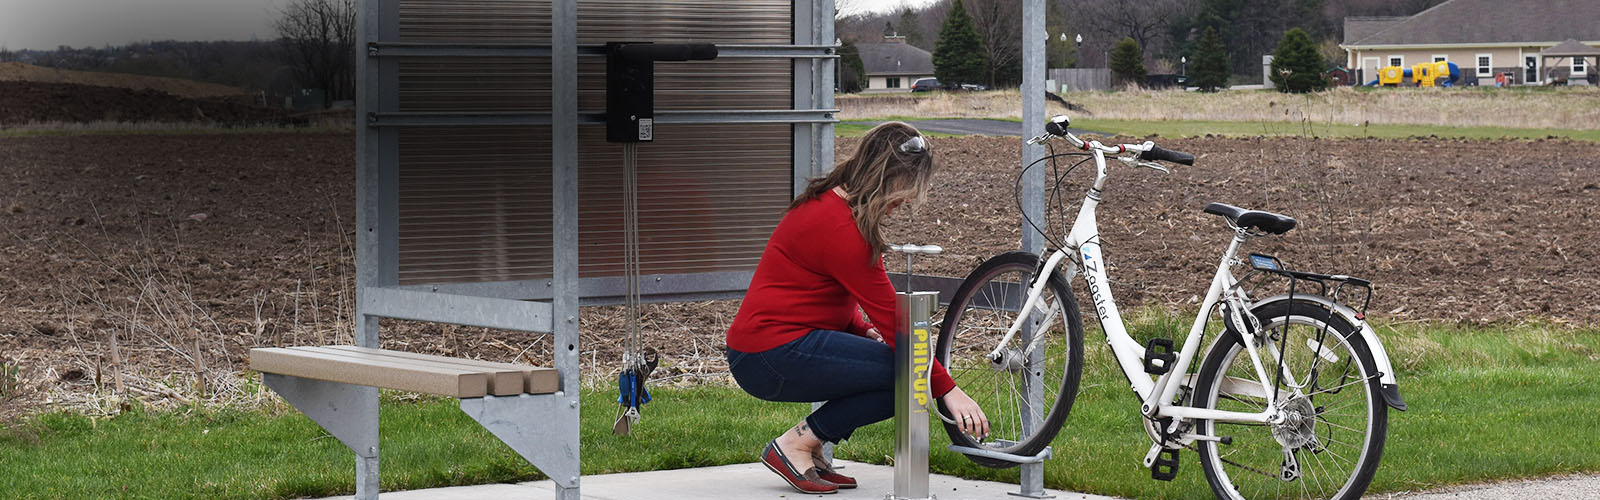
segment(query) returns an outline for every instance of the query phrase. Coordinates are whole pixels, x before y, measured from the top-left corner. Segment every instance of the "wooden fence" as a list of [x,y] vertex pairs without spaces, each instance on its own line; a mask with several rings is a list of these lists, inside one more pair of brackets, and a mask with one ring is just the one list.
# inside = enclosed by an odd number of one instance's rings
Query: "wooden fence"
[[1049,90],[1058,92],[1063,91],[1062,86],[1066,87],[1065,91],[1077,91],[1108,90],[1112,88],[1112,72],[1107,68],[1066,68],[1062,69],[1049,69],[1047,79],[1054,82],[1055,87]]

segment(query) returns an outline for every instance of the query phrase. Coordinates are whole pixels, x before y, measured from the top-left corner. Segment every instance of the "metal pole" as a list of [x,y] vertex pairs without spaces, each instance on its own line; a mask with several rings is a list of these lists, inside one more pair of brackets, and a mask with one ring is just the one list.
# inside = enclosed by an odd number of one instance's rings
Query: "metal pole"
[[[553,224],[552,311],[555,348],[553,364],[561,376],[561,396],[566,404],[557,406],[560,413],[548,424],[558,429],[562,438],[547,444],[553,447],[563,447],[571,450],[570,460],[572,465],[580,464],[579,332],[579,223],[578,122],[577,33],[578,7],[576,0],[557,0],[553,3],[551,42],[552,106],[550,131],[552,172],[551,177]],[[578,500],[580,496],[580,478],[575,474],[565,477],[551,477],[555,485],[555,497],[559,500]]]
[[[1023,80],[1022,84],[1024,137],[1041,136],[1046,121],[1043,85],[1046,71],[1045,46],[1048,35],[1045,29],[1045,0],[1026,0],[1023,4]],[[1028,370],[1024,378],[1024,405],[1021,425],[1024,433],[1030,433],[1041,423],[1043,398],[1043,383],[1037,371]],[[1035,221],[1044,221],[1043,189],[1045,169],[1037,168],[1028,172],[1023,180],[1023,193],[1022,206],[1028,218]],[[1033,498],[1047,498],[1043,485],[1043,463],[1022,464],[1020,474],[1020,491],[1011,494]],[[1023,222],[1022,250],[1042,255],[1045,243],[1043,236],[1030,225]],[[1023,144],[1022,161],[1025,166],[1043,157],[1044,152],[1041,146]],[[1031,343],[1035,333],[1034,325],[1026,324],[1021,332],[1023,343]],[[1043,361],[1042,349],[1031,354],[1028,366],[1041,366]]]
[[933,350],[929,319],[937,303],[938,292],[934,291],[920,292],[904,292],[897,294],[897,318],[895,332],[895,345],[896,381],[894,489],[889,498],[895,500],[930,499],[928,459],[929,450],[928,407],[932,397],[928,378]]

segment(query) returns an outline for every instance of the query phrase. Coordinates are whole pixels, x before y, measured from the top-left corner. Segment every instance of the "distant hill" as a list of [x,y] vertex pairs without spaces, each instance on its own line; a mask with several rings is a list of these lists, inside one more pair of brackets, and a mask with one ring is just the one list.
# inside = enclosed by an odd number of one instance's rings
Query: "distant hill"
[[61,83],[143,90],[152,90],[190,99],[250,95],[251,91],[241,88],[182,79],[124,74],[65,70],[37,66],[15,62],[0,63],[0,81],[47,83]]

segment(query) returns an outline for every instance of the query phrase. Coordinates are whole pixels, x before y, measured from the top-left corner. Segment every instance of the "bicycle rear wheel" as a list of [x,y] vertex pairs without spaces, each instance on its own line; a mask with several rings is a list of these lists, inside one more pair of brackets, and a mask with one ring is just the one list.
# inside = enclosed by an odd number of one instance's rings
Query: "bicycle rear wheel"
[[[1253,310],[1264,331],[1264,341],[1256,346],[1268,377],[1267,385],[1277,387],[1276,406],[1288,411],[1287,421],[1279,424],[1252,424],[1200,421],[1201,434],[1232,437],[1232,444],[1199,441],[1202,466],[1215,494],[1221,499],[1244,500],[1292,498],[1358,500],[1371,482],[1384,448],[1387,425],[1387,409],[1371,354],[1357,328],[1314,301],[1298,300],[1268,303]],[[1219,340],[1205,359],[1195,389],[1197,407],[1254,413],[1266,410],[1265,392],[1242,341],[1252,341],[1231,327]],[[1269,345],[1283,350],[1282,372],[1275,371],[1278,360],[1269,351]]]
[[[1033,456],[1049,445],[1067,416],[1077,392],[1081,375],[1083,334],[1078,306],[1061,275],[1052,275],[1029,319],[1034,334],[1026,338],[1021,331],[1002,349],[999,360],[990,357],[1026,302],[1028,288],[1040,266],[1038,257],[1028,252],[1011,252],[991,258],[968,275],[949,303],[938,339],[937,357],[949,370],[957,385],[981,407],[991,423],[991,435],[983,437],[967,435],[954,425],[945,422],[945,429],[953,444],[1024,456]],[[1014,467],[1015,463],[968,455],[973,462],[993,468]],[[1032,391],[1038,403],[1030,405],[1028,395]],[[1025,425],[1024,418],[1031,415],[1033,424]],[[949,413],[940,400],[940,409],[947,417]]]

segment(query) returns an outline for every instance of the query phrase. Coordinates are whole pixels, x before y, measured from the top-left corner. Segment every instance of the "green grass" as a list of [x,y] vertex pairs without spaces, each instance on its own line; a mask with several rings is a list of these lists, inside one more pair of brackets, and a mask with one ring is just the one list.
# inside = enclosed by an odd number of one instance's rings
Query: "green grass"
[[[1466,482],[1600,471],[1600,454],[1594,454],[1590,431],[1600,426],[1600,332],[1539,324],[1477,329],[1409,324],[1379,327],[1397,369],[1410,412],[1391,412],[1388,445],[1371,492],[1399,491]],[[295,411],[196,410],[151,412],[136,410],[103,421],[59,413],[38,416],[0,433],[0,498],[285,498],[347,494],[353,490],[353,454]],[[632,438],[610,435],[615,395],[608,392],[585,392],[581,440],[584,475],[752,462],[760,446],[804,416],[810,405],[761,402],[733,388],[704,387],[692,389],[658,388]],[[1136,498],[1211,498],[1195,454],[1184,452],[1179,478],[1172,483],[1153,482],[1139,463],[1148,445],[1124,381],[1115,370],[1099,333],[1088,334],[1084,387],[1046,465],[1046,486]],[[543,476],[459,411],[454,400],[395,401],[386,397],[382,423],[382,489],[391,490],[528,480]],[[882,422],[862,429],[838,450],[842,458],[883,464],[892,453],[892,427]],[[993,480],[1016,482],[1018,470],[987,470],[943,449],[948,442],[935,424],[931,465],[936,472]],[[1131,326],[1135,336],[1143,339],[1171,329],[1183,330],[1183,320],[1147,311]]]
[[1586,141],[1600,141],[1600,130],[1546,129],[1529,129],[1486,127],[1455,127],[1432,125],[1411,125],[1377,124],[1367,126],[1342,124],[1281,122],[1171,121],[1116,120],[1089,118],[1074,118],[1073,123],[1075,127],[1134,137],[1158,136],[1167,137],[1193,137],[1209,135],[1234,136],[1297,136],[1331,138],[1411,138],[1518,139],[1562,138]]
[[[861,121],[841,121],[835,125],[835,137],[860,137],[864,135],[880,122],[885,121],[906,121],[917,120],[917,118],[907,117],[891,117],[883,120]],[[925,132],[922,133],[929,137],[959,137],[961,135],[936,132]]]

